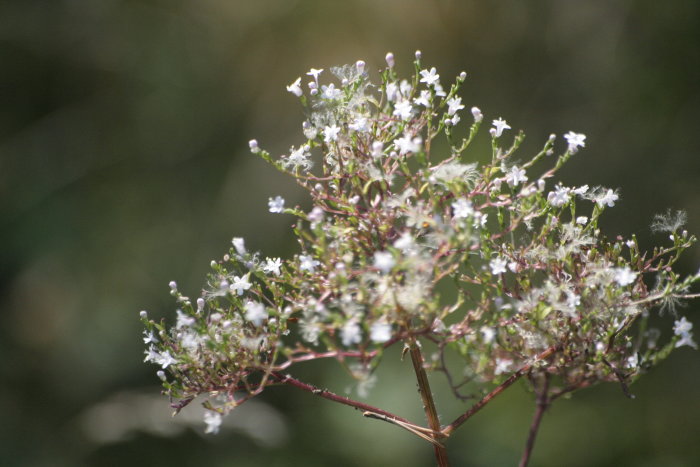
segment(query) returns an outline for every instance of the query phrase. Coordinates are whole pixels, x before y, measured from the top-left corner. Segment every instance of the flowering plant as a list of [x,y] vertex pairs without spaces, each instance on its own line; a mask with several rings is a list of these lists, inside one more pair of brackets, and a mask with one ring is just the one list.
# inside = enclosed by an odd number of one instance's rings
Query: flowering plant
[[[174,326],[150,320],[144,311],[146,359],[162,367],[158,374],[177,411],[201,394],[205,399],[207,432],[217,432],[223,416],[272,385],[289,385],[362,410],[363,415],[396,425],[432,443],[438,465],[449,465],[444,441],[466,420],[519,379],[529,380],[536,395],[537,409],[521,465],[527,464],[540,420],[547,405],[563,395],[600,382],[618,382],[629,396],[628,385],[679,346],[696,347],[687,318],[676,319],[672,337],[660,343],[661,332],[648,326],[651,310],[672,311],[681,300],[699,297],[690,287],[700,280],[700,273],[683,278],[671,269],[681,253],[697,240],[683,229],[684,213],[656,216],[653,227],[670,235],[670,243],[643,254],[635,238],[607,240],[597,225],[602,214],[619,200],[616,190],[599,187],[570,187],[552,181],[560,167],[585,146],[585,135],[568,131],[563,151],[558,152],[552,134],[538,153],[521,163],[514,156],[524,137],[521,132],[506,144],[509,125],[502,117],[492,121],[488,159],[480,164],[466,155],[483,122],[482,111],[473,106],[468,130],[460,137],[462,99],[457,94],[466,77],[465,72],[445,91],[435,68],[424,68],[418,51],[412,78],[400,80],[390,53],[379,85],[373,85],[363,63],[330,69],[340,83],[320,84],[321,69],[311,69],[306,94],[299,78],[286,89],[299,97],[309,116],[303,124],[304,141],[276,160],[252,139],[249,149],[307,190],[314,204],[310,212],[287,206],[280,195],[269,199],[269,212],[295,215],[293,230],[301,250],[285,260],[248,251],[242,238],[234,238],[230,252],[212,264],[207,286],[195,301],[182,294],[174,281],[169,285],[179,307]],[[411,359],[428,423],[426,427],[384,410],[303,382],[290,373],[296,364],[317,359],[337,359],[358,380],[360,395],[375,383],[373,373],[386,349],[398,345]],[[468,399],[463,390],[467,382],[481,386],[483,397],[449,424],[441,425],[427,375],[430,371],[443,373],[456,398]],[[458,356],[460,365],[448,365],[447,354]]]

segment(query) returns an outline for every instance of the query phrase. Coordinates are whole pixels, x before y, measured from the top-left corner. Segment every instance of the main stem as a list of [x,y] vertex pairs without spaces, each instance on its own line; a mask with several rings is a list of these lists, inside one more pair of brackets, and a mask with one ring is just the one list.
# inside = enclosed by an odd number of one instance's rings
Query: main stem
[[[435,432],[440,432],[441,430],[439,419],[426,373],[423,365],[424,361],[419,345],[415,340],[411,340],[408,345],[414,370],[428,423],[430,428]],[[446,449],[443,445],[434,444],[434,451],[438,467],[449,467],[449,461]]]
[[536,404],[536,410],[534,414],[525,448],[518,467],[527,467],[531,456],[535,441],[543,415],[549,404],[548,389],[548,376],[545,374],[543,384],[538,394]]

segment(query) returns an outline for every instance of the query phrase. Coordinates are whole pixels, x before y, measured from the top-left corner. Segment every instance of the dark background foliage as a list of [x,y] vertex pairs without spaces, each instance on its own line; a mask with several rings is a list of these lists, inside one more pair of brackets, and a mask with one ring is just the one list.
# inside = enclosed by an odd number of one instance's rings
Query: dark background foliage
[[[502,116],[529,135],[524,152],[540,146],[550,132],[583,131],[588,143],[561,174],[567,183],[620,187],[621,201],[604,222],[608,235],[638,233],[643,248],[666,239],[649,231],[651,216],[668,208],[687,210],[691,232],[700,232],[700,160],[697,140],[700,121],[700,3],[694,0],[668,2],[620,0],[449,1],[209,0],[14,0],[0,5],[0,466],[220,466],[431,465],[431,448],[395,428],[291,388],[271,389],[258,400],[232,414],[219,437],[205,436],[198,413],[171,418],[152,366],[144,365],[138,311],[145,308],[157,318],[174,312],[166,283],[176,279],[185,293],[197,295],[211,259],[222,255],[233,235],[246,237],[249,246],[270,255],[290,255],[296,250],[288,228],[292,218],[267,213],[266,198],[281,193],[291,202],[306,202],[293,184],[247,153],[247,141],[253,137],[277,154],[300,142],[301,107],[283,87],[312,67],[322,68],[363,59],[376,71],[390,49],[407,73],[415,49],[422,49],[426,64],[437,66],[445,84],[463,68],[470,74],[463,94],[466,106],[479,105],[488,120]],[[544,466],[700,466],[699,354],[685,347],[631,388],[638,398],[629,401],[615,384],[589,389],[556,404],[545,417],[532,464]],[[449,441],[455,465],[514,465],[524,444],[533,403],[523,384],[489,406]],[[421,420],[419,401],[407,365],[391,354],[369,401]],[[341,393],[352,382],[336,365],[310,364],[295,374]],[[446,422],[464,408],[438,387],[440,410]],[[694,248],[679,265],[688,274],[700,266],[700,248]],[[698,303],[684,309],[697,324]],[[673,317],[659,319],[668,330]]]

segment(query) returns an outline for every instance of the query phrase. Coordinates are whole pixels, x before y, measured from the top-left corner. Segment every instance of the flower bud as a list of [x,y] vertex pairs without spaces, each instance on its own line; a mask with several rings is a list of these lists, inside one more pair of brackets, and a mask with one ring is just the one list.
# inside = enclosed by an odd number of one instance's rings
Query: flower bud
[[250,150],[252,153],[256,153],[260,152],[260,148],[259,148],[257,140],[253,139],[249,141],[249,146]]
[[476,123],[477,122],[481,122],[483,118],[483,115],[481,111],[478,107],[472,107],[471,112]]
[[388,54],[387,52],[385,59],[387,64],[389,68],[393,68],[395,65],[395,61],[393,53],[389,52]]

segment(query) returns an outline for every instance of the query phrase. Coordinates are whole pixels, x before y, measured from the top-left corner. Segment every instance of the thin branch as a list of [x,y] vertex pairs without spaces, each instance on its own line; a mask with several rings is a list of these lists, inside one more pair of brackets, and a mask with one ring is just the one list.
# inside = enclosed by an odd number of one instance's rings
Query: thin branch
[[611,364],[607,359],[603,358],[604,364],[608,366],[617,378],[621,386],[622,391],[625,396],[630,399],[635,399],[635,395],[629,391],[629,387],[626,381],[629,375],[626,375],[620,370]]
[[440,359],[441,365],[438,370],[442,371],[445,375],[451,390],[454,396],[458,399],[464,402],[471,399],[475,397],[471,395],[464,395],[459,392],[459,388],[465,385],[470,382],[470,378],[465,378],[461,383],[455,384],[451,373],[446,364],[445,357],[444,347],[440,349]]
[[535,357],[534,362],[524,366],[511,375],[511,376],[476,403],[467,411],[441,430],[445,435],[449,435],[470,418],[494,398],[509,387],[530,370],[535,362],[546,359],[559,350],[561,346],[557,345],[549,348]]
[[680,299],[691,299],[700,298],[700,293],[692,294],[670,294],[658,293],[660,294],[651,295],[643,299],[631,302],[630,305],[638,305],[647,303],[659,300],[666,297],[670,297]]
[[549,405],[550,401],[548,397],[548,385],[549,387],[548,375],[545,374],[543,385],[538,394],[536,404],[536,409],[530,428],[526,446],[519,464],[519,467],[527,467],[532,452],[539,427],[544,413]]
[[577,390],[590,386],[593,382],[584,380],[580,382],[554,391],[553,391],[549,397],[550,404],[557,399],[567,394]]
[[305,383],[287,374],[282,374],[278,372],[272,372],[271,375],[281,384],[287,384],[298,388],[323,398],[349,406],[362,411],[381,415],[390,419],[410,425],[417,426],[406,419],[385,410],[342,396],[340,396],[326,389],[321,389],[307,383]]

